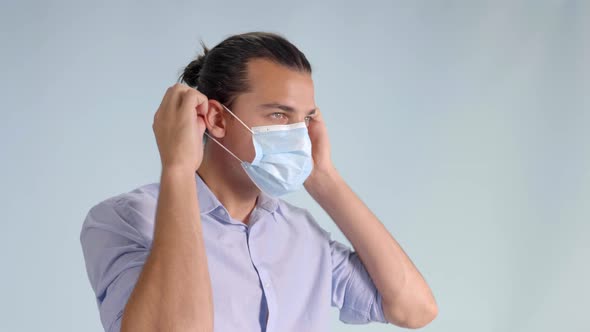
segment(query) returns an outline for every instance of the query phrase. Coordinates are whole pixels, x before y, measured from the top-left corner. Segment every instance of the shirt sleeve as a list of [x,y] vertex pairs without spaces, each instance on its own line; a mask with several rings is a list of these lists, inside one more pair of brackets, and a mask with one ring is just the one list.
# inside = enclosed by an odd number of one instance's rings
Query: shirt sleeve
[[102,202],[91,208],[84,221],[80,236],[81,244],[89,280],[95,295],[101,321],[104,330],[108,332],[119,332],[123,310],[139,276],[143,266],[149,254],[147,242],[133,226],[137,221],[132,218],[141,218],[140,214],[134,213],[129,209],[124,209],[119,200],[111,199]]
[[384,317],[381,296],[365,268],[357,253],[348,246],[335,240],[329,239],[332,261],[332,306],[336,307],[340,310],[339,319],[343,322],[349,324],[366,324],[372,322],[390,323]]

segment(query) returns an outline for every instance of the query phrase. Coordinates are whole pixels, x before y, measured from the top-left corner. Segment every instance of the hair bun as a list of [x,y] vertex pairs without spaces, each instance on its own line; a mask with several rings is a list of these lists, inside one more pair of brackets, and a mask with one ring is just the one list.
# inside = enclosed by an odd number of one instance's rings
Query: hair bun
[[199,54],[196,59],[190,62],[186,67],[180,77],[180,81],[183,82],[192,87],[197,87],[201,71],[205,63],[207,55],[209,52],[209,50],[201,40],[201,44],[203,48],[203,54]]

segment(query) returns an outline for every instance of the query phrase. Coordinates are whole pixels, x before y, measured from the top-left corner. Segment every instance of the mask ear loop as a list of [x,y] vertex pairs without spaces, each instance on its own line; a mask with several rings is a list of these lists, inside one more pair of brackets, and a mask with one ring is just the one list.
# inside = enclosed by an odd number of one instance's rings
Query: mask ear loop
[[[206,132],[203,133],[215,142],[239,161],[243,163],[244,162],[223,145],[221,143]],[[254,133],[248,126],[223,104],[220,104],[237,120],[249,131],[253,134],[255,134]]]
[[237,120],[249,131],[253,134],[255,133],[240,119],[231,111],[225,106],[226,105],[221,104],[233,117]]
[[217,140],[207,133],[203,133],[215,142],[229,153],[235,158],[239,161],[242,162],[244,162],[233,153],[223,145]]
[[[206,135],[220,146],[226,151],[232,155],[235,158],[242,163],[243,166],[244,164],[244,162],[240,159],[233,153],[218,141],[207,133],[205,132],[204,134]],[[246,173],[257,188],[262,192],[264,192],[256,182],[252,179],[250,175],[246,172]]]

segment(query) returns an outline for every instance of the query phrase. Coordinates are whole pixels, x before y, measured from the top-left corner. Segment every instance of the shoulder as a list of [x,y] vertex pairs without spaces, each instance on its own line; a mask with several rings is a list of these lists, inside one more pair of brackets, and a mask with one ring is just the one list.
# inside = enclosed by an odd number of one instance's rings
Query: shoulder
[[126,192],[106,198],[93,205],[88,211],[82,226],[81,234],[92,228],[95,228],[114,233],[137,233],[145,240],[150,242],[153,235],[153,229],[158,196],[159,192],[159,183],[150,183],[135,188]]

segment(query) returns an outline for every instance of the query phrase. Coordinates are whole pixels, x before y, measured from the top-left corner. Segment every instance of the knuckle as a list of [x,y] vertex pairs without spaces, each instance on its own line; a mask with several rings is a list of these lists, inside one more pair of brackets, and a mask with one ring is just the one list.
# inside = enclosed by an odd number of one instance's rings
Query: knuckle
[[200,99],[200,94],[195,90],[191,88],[184,92],[183,99],[185,99],[192,102],[196,101]]
[[198,92],[195,90],[191,88],[189,89],[184,92],[187,97],[189,97],[194,98],[199,96]]

